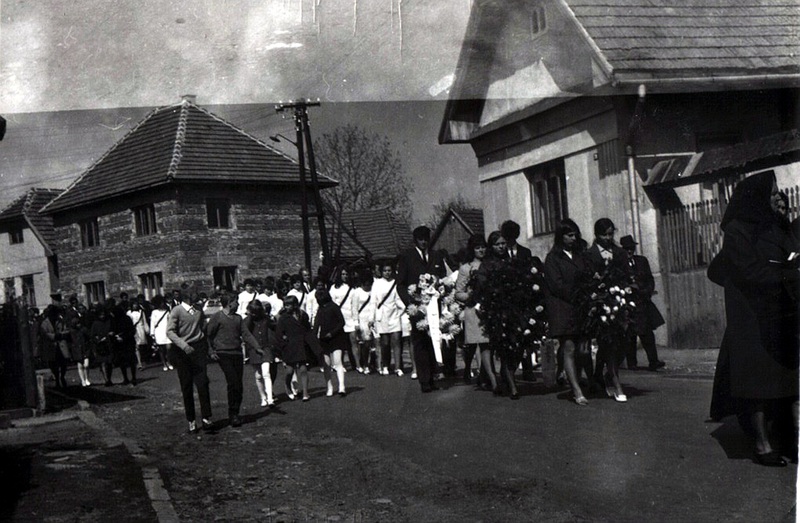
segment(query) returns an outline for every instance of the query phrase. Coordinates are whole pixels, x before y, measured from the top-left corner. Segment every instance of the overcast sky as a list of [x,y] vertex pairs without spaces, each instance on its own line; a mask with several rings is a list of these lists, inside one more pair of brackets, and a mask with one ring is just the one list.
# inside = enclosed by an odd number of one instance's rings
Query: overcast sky
[[197,94],[197,102],[263,139],[277,131],[292,137],[293,125],[273,112],[274,102],[303,97],[322,100],[322,106],[311,110],[312,132],[317,135],[350,122],[389,136],[415,186],[415,220],[424,220],[438,199],[459,193],[478,201],[477,163],[469,146],[438,145],[437,136],[469,14],[470,0],[177,0],[73,0],[69,2],[2,0],[0,7],[0,113],[9,119],[8,135],[0,145],[0,207],[32,186],[64,187],[153,108],[178,102],[181,94]]

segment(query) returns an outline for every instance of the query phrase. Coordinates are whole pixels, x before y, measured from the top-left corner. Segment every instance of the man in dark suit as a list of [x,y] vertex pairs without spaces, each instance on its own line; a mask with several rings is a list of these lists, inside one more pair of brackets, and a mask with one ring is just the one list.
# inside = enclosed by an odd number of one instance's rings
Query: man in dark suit
[[[442,251],[430,251],[429,247],[431,231],[428,227],[420,226],[413,230],[414,247],[403,252],[399,257],[397,277],[397,291],[407,308],[413,302],[408,290],[409,285],[417,284],[422,274],[430,274],[440,278],[446,277],[446,270]],[[420,330],[412,323],[411,339],[418,377],[422,392],[429,392],[437,389],[434,382],[436,363],[432,341],[428,332]]]
[[655,371],[666,366],[664,362],[659,360],[653,331],[665,323],[663,316],[652,302],[651,298],[655,291],[655,281],[652,274],[649,263],[646,257],[635,254],[637,242],[628,234],[620,239],[620,243],[628,258],[627,262],[633,272],[638,288],[634,296],[638,311],[632,334],[626,341],[627,343],[625,352],[619,356],[620,364],[625,357],[628,369],[635,369],[637,365],[637,336],[641,341],[648,359],[650,371]]
[[506,240],[507,246],[507,253],[508,259],[529,267],[533,262],[533,258],[531,250],[517,243],[520,233],[520,225],[512,220],[506,220],[501,226],[500,230],[502,237]]

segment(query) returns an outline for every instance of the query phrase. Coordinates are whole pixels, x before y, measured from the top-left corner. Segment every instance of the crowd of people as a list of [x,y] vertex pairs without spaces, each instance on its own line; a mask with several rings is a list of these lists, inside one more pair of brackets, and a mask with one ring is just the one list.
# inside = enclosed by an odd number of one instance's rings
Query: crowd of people
[[[658,355],[653,331],[665,322],[652,300],[656,286],[647,258],[636,254],[637,241],[629,234],[616,241],[617,227],[608,217],[596,220],[590,245],[573,219],[560,220],[544,262],[517,242],[521,227],[509,220],[486,238],[474,234],[457,254],[430,249],[430,229],[423,226],[413,230],[414,245],[394,259],[375,264],[321,269],[314,279],[306,268],[294,274],[246,280],[235,292],[216,288],[209,296],[188,283],[167,297],[129,299],[126,293],[87,308],[73,295],[66,306],[48,305],[37,328],[41,358],[47,361],[59,387],[66,387],[66,364],[75,362],[82,386],[90,386],[88,368],[99,365],[105,385],[112,385],[112,370],[119,367],[124,383],[134,386],[145,359],[156,359],[165,372],[176,369],[190,431],[212,427],[207,364],[217,361],[226,379],[229,424],[239,426],[245,369],[250,368],[264,408],[275,406],[274,384],[282,367],[287,399],[309,401],[309,372],[321,370],[327,396],[347,396],[346,371],[403,377],[407,371],[402,355],[410,354],[411,378],[417,380],[423,393],[435,392],[439,376],[454,377],[459,349],[463,359],[463,381],[500,396],[519,399],[515,375],[520,368],[523,380],[532,380],[543,341],[556,339],[559,383],[568,386],[574,404],[585,407],[592,396],[627,402],[619,368],[638,369],[637,348],[640,341],[652,372],[665,367]],[[724,249],[708,275],[725,287],[729,321],[717,371],[712,416],[716,419],[731,413],[739,414],[756,437],[759,463],[777,465],[783,462],[770,447],[766,422],[778,406],[790,403],[797,418],[797,259],[782,259],[799,251],[796,233],[787,222],[785,197],[757,175],[739,185],[723,221]],[[445,312],[447,299],[456,302],[458,328],[448,337],[434,334],[430,309]],[[452,283],[453,295],[447,298],[439,282]],[[194,389],[202,410],[199,421],[195,412]],[[753,346],[760,346],[764,356],[754,357]],[[758,256],[758,249],[773,250]]]

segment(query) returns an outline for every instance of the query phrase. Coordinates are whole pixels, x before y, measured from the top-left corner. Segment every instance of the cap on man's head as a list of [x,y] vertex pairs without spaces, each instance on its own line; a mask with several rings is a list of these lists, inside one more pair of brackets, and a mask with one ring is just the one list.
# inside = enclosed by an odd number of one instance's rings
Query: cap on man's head
[[414,240],[430,240],[431,235],[431,231],[429,227],[423,225],[418,227],[413,230],[413,236]]
[[638,244],[631,235],[627,235],[620,238],[620,243],[621,247],[627,250],[634,249]]

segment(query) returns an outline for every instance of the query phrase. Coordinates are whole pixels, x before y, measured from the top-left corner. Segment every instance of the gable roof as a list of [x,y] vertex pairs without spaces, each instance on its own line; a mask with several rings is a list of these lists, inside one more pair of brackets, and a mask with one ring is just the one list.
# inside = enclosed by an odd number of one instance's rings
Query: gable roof
[[399,253],[410,245],[412,240],[411,230],[407,223],[400,219],[395,217],[388,208],[354,211],[346,211],[342,213],[341,225],[346,233],[359,247],[366,250],[370,258],[374,260],[394,259]]
[[[299,185],[298,165],[296,161],[251,135],[196,105],[187,98],[177,104],[157,109],[148,115],[79,177],[71,186],[45,208],[43,212],[58,212],[129,194],[153,187],[184,182],[248,183],[284,186]],[[320,187],[329,187],[336,184],[331,178],[319,175]]]
[[[578,94],[635,94],[639,85],[647,85],[651,92],[692,91],[799,86],[800,77],[800,0],[601,0],[554,0],[545,5],[555,7],[554,12],[570,23],[585,44],[593,65],[592,83],[582,86],[577,93],[562,93],[561,101]],[[521,2],[474,1],[439,136],[440,143],[467,142],[477,127],[491,81],[489,77],[498,44],[498,34],[505,30],[515,9],[520,9]],[[559,100],[547,99],[538,103],[542,110],[553,106]]]
[[45,248],[48,255],[53,255],[52,247],[55,237],[55,233],[52,218],[41,214],[40,210],[62,192],[58,189],[32,188],[25,194],[14,201],[0,212],[0,222],[6,222],[15,220],[24,219],[33,232]]
[[475,208],[461,209],[457,210],[451,207],[448,210],[441,219],[432,235],[430,244],[434,246],[444,229],[451,220],[451,218],[456,220],[470,235],[475,234],[480,234],[485,236],[483,216],[483,210],[479,208]]

